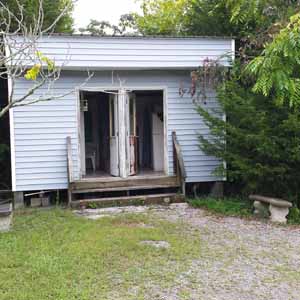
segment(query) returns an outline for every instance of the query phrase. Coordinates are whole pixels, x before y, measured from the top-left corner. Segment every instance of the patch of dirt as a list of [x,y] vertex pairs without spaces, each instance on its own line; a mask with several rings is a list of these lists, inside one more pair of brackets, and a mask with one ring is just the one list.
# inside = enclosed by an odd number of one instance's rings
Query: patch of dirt
[[146,241],[141,241],[140,244],[142,245],[146,245],[156,248],[162,248],[166,249],[170,247],[170,244],[166,241],[155,241],[150,240]]
[[150,207],[148,206],[127,206],[123,207],[114,207],[108,208],[90,209],[76,210],[73,212],[77,215],[85,217],[89,219],[93,219],[95,220],[103,217],[104,216],[112,216],[122,214],[140,213],[144,213],[150,209]]

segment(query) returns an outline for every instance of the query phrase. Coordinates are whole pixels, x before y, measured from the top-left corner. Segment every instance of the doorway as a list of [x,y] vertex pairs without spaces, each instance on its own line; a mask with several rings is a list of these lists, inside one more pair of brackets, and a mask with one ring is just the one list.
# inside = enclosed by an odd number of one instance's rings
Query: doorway
[[163,172],[164,170],[164,124],[163,101],[163,91],[135,91],[136,99],[136,128],[138,139],[138,155],[137,159],[138,163],[138,169],[140,173]]
[[149,175],[153,174],[164,173],[165,147],[164,111],[163,90],[136,90],[130,91],[121,90],[108,92],[80,91],[81,123],[81,156],[83,175],[90,177],[105,177],[109,176],[126,178],[130,176]]
[[98,176],[106,176],[110,174],[110,153],[109,136],[110,134],[109,95],[104,93],[84,91],[80,93],[81,105],[81,113],[82,125],[81,131],[83,142],[83,147],[84,174]]

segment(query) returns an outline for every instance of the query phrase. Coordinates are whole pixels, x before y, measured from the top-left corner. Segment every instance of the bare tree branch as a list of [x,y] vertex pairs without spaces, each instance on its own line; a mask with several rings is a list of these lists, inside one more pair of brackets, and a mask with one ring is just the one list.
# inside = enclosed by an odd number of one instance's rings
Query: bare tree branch
[[[0,1],[0,77],[9,80],[10,84],[8,102],[3,108],[0,108],[0,118],[4,116],[11,108],[33,104],[39,102],[55,100],[60,99],[74,92],[74,89],[60,95],[53,95],[54,85],[60,78],[62,68],[65,66],[66,62],[63,62],[60,67],[56,66],[54,60],[43,55],[39,50],[39,42],[44,35],[50,35],[61,18],[69,11],[69,7],[77,1],[69,2],[50,25],[44,28],[44,19],[43,0],[39,0],[39,4],[37,14],[34,18],[33,24],[29,27],[25,24],[24,17],[24,8],[19,0],[15,0],[17,7],[17,14],[10,10],[9,6]],[[32,86],[23,95],[19,96],[14,93],[16,81],[21,79],[25,80],[24,77],[32,82]],[[35,96],[40,89],[46,85],[45,92],[40,95]],[[94,75],[89,73],[86,80],[80,85],[82,86]],[[28,74],[36,72],[31,78]],[[14,22],[14,28],[11,26]]]

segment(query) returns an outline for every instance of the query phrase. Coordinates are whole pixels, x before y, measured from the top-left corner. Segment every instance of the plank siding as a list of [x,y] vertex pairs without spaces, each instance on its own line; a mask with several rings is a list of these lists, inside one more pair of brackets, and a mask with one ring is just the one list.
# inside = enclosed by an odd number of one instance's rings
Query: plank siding
[[[38,50],[48,57],[54,59],[57,65],[62,65],[66,69],[80,69],[87,68],[91,70],[106,69],[108,70],[127,69],[189,69],[199,67],[205,58],[216,59],[222,57],[220,60],[225,64],[229,64],[228,57],[224,57],[225,54],[232,58],[232,38],[167,38],[119,37],[73,36],[54,36],[46,36],[40,39],[37,46]],[[13,38],[21,41],[23,37],[15,37]],[[24,56],[24,62],[26,62],[26,56]],[[31,50],[36,52],[36,49]]]
[[[13,109],[14,119],[14,133],[16,168],[16,191],[64,189],[67,187],[66,148],[66,137],[71,135],[74,171],[73,178],[78,179],[80,175],[80,166],[77,111],[78,107],[77,93],[74,89],[80,85],[86,78],[86,72],[70,71],[65,71],[54,87],[54,93],[57,94],[69,90],[75,91],[62,99],[46,102],[41,102],[31,105]],[[199,132],[209,135],[209,131],[196,111],[190,95],[180,97],[178,92],[181,82],[188,88],[190,84],[190,71],[122,71],[114,72],[114,79],[112,83],[112,72],[104,71],[95,73],[93,78],[86,84],[85,89],[108,88],[119,88],[118,76],[122,81],[125,87],[130,88],[164,87],[166,91],[168,112],[167,116],[168,140],[168,174],[173,175],[173,162],[172,131],[176,130],[178,139],[183,151],[183,155],[187,171],[187,182],[214,181],[218,179],[211,173],[220,162],[216,158],[205,155],[199,148],[197,136]],[[22,95],[31,86],[31,82],[23,79],[16,82],[15,95]],[[217,105],[214,93],[209,93],[206,107],[211,109]],[[47,86],[39,90],[35,96],[45,93]]]

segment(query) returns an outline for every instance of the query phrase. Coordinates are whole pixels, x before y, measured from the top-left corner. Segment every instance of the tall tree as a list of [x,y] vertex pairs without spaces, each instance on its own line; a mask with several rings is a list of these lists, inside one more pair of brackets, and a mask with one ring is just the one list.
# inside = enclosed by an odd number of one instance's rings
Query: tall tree
[[[255,59],[242,64],[236,63],[229,79],[219,87],[219,102],[222,110],[227,116],[226,122],[202,106],[197,109],[212,132],[213,138],[209,139],[203,136],[199,136],[201,147],[204,151],[227,161],[227,169],[222,171],[226,171],[229,180],[234,181],[234,186],[241,185],[248,192],[256,192],[285,197],[296,202],[300,207],[300,202],[298,198],[299,192],[300,177],[299,173],[300,155],[299,147],[300,141],[300,116],[299,112],[300,96],[300,74],[299,70],[300,58],[300,45],[299,41],[300,31],[300,14],[298,13],[287,19],[291,12],[289,7],[287,12],[278,14],[278,20],[273,24],[264,27],[268,29],[277,26],[276,31],[265,30],[265,40],[270,40],[264,47],[260,45],[255,47],[253,52]],[[294,3],[294,12],[296,12],[298,3]]]
[[261,193],[273,196],[281,197],[300,202],[298,197],[300,190],[300,171],[299,167],[300,161],[300,110],[291,107],[286,103],[280,106],[276,105],[273,97],[266,97],[261,94],[256,94],[246,87],[247,83],[241,84],[239,69],[237,73],[233,74],[230,80],[226,81],[218,92],[218,96],[221,112],[226,112],[226,122],[222,119],[216,110],[211,111],[204,105],[199,105],[198,110],[212,133],[212,137],[199,136],[201,148],[207,153],[220,158],[227,162],[226,170],[222,164],[215,172],[227,175],[230,189],[235,192]]
[[[73,19],[72,14],[74,5],[72,0],[42,0],[43,18],[43,25],[42,29],[48,28],[64,10],[64,13],[57,22],[52,30],[56,32],[70,33],[73,32]],[[16,16],[20,19],[22,13],[23,20],[22,22],[27,28],[33,27],[36,20],[40,13],[39,11],[40,7],[40,0],[2,0],[3,4]],[[10,28],[13,32],[18,26],[18,25],[15,19],[12,19],[12,23]],[[20,11],[20,4],[23,8],[23,12]]]
[[139,32],[144,35],[182,35],[184,32],[185,15],[187,11],[189,4],[190,0],[141,0],[142,15],[136,14],[134,15]]

